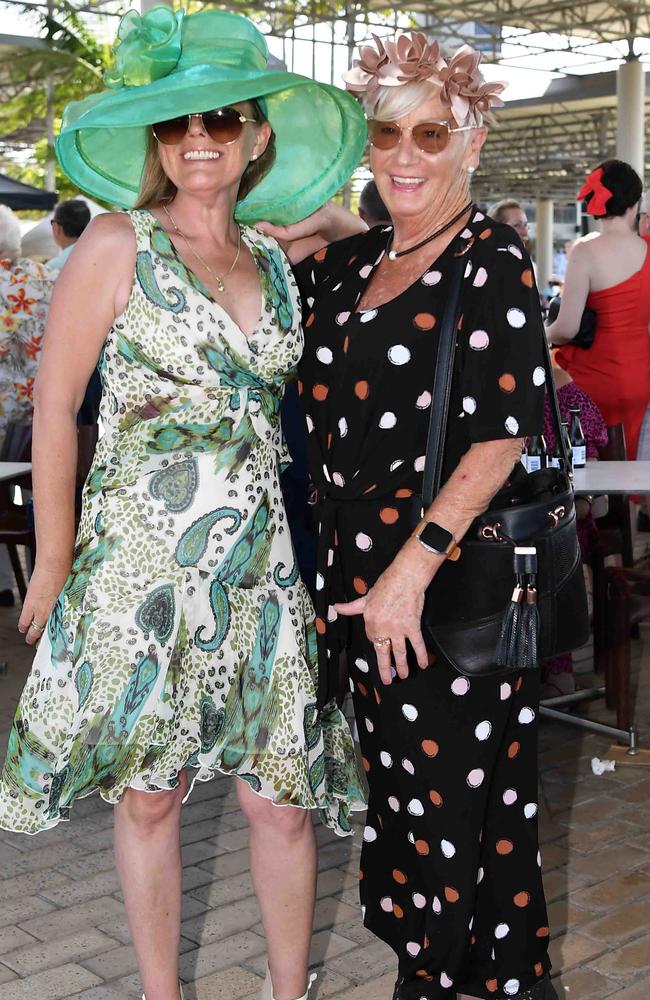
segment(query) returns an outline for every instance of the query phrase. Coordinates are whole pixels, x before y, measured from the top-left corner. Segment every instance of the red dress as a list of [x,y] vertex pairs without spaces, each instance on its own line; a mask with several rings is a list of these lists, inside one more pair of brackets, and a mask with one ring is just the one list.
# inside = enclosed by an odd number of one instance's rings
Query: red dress
[[641,425],[650,400],[650,238],[645,238],[648,249],[645,260],[640,270],[624,281],[608,288],[590,293],[585,304],[597,313],[596,337],[591,348],[587,350],[568,344],[556,353],[557,363],[570,373],[577,385],[591,396],[604,416],[607,425],[624,424],[628,458],[636,458]]

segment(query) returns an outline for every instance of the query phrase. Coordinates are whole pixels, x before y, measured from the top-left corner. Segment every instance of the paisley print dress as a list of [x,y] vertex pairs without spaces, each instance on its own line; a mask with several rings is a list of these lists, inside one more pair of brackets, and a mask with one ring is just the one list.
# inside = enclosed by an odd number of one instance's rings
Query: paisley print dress
[[103,386],[101,414],[104,430],[84,491],[83,509],[71,573],[50,617],[12,727],[0,792],[0,827],[31,834],[67,819],[74,800],[96,791],[115,804],[128,787],[149,791],[176,787],[180,769],[188,767],[193,780],[208,780],[217,771],[235,774],[274,803],[321,809],[324,820],[341,835],[350,832],[349,811],[364,804],[348,726],[333,702],[318,711],[316,649],[313,609],[296,565],[278,480],[286,456],[278,420],[283,387],[301,357],[302,339],[297,289],[276,242],[249,228],[242,235],[258,266],[264,299],[259,325],[248,339],[185,266],[161,226],[147,210],[130,212],[137,239],[136,267],[129,304],[109,332],[100,361]]

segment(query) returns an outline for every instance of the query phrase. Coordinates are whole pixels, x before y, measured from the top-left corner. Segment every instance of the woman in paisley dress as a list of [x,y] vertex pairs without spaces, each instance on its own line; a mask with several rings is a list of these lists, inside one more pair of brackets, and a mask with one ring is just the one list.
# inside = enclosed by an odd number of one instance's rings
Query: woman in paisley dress
[[[299,296],[286,259],[275,240],[235,220],[245,194],[258,182],[272,178],[274,137],[280,140],[283,124],[250,95],[251,52],[260,96],[275,84],[259,54],[264,39],[246,19],[214,10],[186,17],[155,7],[146,26],[179,37],[182,52],[209,41],[216,71],[223,46],[238,44],[248,83],[248,100],[212,89],[217,111],[197,97],[196,77],[175,69],[176,101],[145,126],[141,195],[136,210],[93,219],[57,283],[36,391],[33,452],[38,558],[18,626],[31,645],[41,641],[13,724],[0,791],[0,827],[33,835],[69,818],[74,802],[96,790],[115,807],[116,862],[147,1000],[178,1000],[181,897],[180,812],[193,784],[221,773],[236,775],[238,800],[250,824],[251,867],[266,933],[272,979],[265,988],[279,1000],[305,997],[316,871],[312,808],[341,836],[350,833],[350,810],[363,807],[363,793],[348,727],[334,702],[317,710],[318,673],[313,609],[296,565],[278,479],[286,457],[278,420],[282,392],[303,352]],[[104,430],[84,492],[81,522],[74,538],[75,416],[98,358],[103,384],[101,418]],[[128,84],[127,57],[140,56],[148,38],[139,17],[121,29],[117,64]],[[338,139],[332,145],[330,184],[339,184]],[[157,80],[134,97],[133,118]],[[286,85],[283,95],[290,111],[299,92]]]

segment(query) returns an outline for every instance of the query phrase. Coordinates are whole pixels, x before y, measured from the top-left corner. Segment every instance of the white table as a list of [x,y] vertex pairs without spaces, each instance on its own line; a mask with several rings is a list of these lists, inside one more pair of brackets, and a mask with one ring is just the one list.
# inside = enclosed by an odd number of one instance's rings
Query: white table
[[650,461],[599,461],[587,463],[585,467],[574,470],[574,486],[576,494],[641,494],[650,493]]
[[32,467],[31,463],[21,462],[0,462],[0,481],[5,481],[14,479],[20,476],[31,472]]

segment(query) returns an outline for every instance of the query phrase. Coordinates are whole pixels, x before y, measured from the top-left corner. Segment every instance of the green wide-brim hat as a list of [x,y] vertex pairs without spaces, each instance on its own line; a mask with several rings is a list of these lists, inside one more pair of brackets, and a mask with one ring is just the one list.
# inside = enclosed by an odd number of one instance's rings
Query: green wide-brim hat
[[136,203],[151,124],[185,114],[202,112],[257,98],[276,135],[276,161],[268,173],[237,206],[236,218],[245,224],[264,220],[279,224],[299,221],[325,203],[348,179],[360,160],[366,140],[366,121],[358,102],[344,91],[299,75],[267,68],[268,50],[264,37],[248,18],[226,11],[206,9],[190,16],[161,5],[141,16],[131,10],[121,20],[115,50],[115,67],[105,74],[106,90],[65,107],[61,132],[56,141],[56,154],[64,172],[79,188],[90,195],[126,208]]

